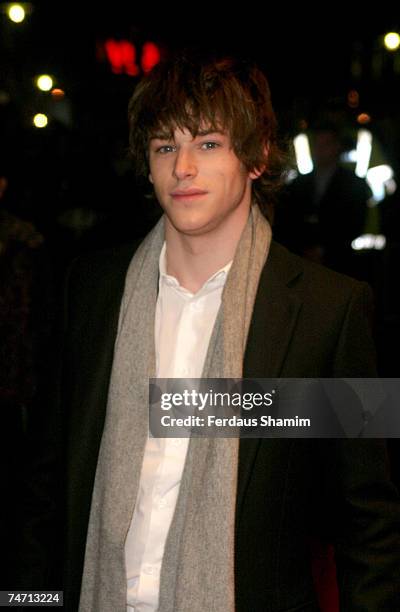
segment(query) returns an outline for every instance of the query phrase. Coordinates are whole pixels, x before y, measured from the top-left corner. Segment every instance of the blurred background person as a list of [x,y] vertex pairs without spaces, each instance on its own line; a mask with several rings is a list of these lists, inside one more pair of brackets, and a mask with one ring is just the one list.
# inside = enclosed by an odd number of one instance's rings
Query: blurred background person
[[282,204],[277,207],[275,221],[275,237],[296,253],[343,273],[353,275],[354,269],[351,242],[362,234],[365,225],[368,199],[372,196],[369,186],[351,170],[340,163],[340,157],[344,150],[343,142],[338,129],[333,123],[326,122],[316,125],[310,135],[311,149],[314,168],[310,173],[298,176],[287,185]]

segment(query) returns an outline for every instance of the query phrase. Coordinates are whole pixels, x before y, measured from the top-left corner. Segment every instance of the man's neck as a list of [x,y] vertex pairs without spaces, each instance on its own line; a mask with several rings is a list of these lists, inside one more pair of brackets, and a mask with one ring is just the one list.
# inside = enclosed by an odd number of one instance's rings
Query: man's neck
[[240,219],[240,223],[236,222],[200,235],[190,235],[179,232],[172,225],[166,217],[165,227],[166,249],[166,259],[167,273],[175,277],[180,285],[192,293],[197,293],[209,278],[233,259],[238,243],[248,218],[247,211]]

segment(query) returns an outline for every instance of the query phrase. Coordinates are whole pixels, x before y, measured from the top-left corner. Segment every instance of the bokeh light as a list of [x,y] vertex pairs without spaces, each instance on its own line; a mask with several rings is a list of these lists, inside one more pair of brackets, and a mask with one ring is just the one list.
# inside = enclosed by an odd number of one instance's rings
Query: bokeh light
[[43,128],[47,126],[48,124],[48,119],[46,115],[42,113],[39,113],[34,116],[33,121],[34,126],[38,128]]
[[400,46],[400,35],[395,32],[391,32],[386,34],[384,38],[384,42],[386,49],[390,51],[394,51],[398,49]]
[[367,113],[360,113],[357,117],[357,122],[361,124],[367,124],[371,122],[371,116]]
[[53,88],[51,92],[52,97],[56,100],[60,100],[65,97],[65,91],[60,88]]
[[7,10],[9,19],[15,23],[21,23],[25,18],[25,10],[22,5],[18,4],[13,4],[9,6],[8,11]]
[[53,85],[53,79],[48,75],[44,74],[39,76],[36,80],[36,84],[38,88],[42,91],[49,91],[52,89]]

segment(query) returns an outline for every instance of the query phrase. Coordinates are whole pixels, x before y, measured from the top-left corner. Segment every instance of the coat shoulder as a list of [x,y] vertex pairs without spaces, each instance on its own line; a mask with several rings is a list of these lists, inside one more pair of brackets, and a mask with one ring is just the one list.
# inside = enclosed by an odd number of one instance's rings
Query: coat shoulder
[[71,262],[67,275],[71,292],[90,292],[98,287],[100,289],[110,288],[124,281],[128,267],[133,256],[141,241],[136,242],[80,255]]
[[120,268],[127,268],[131,260],[141,241],[134,242],[81,254],[72,261],[71,266],[72,273],[78,275],[89,273],[101,277],[105,274],[113,273]]
[[362,294],[371,299],[372,292],[368,284],[332,270],[324,266],[312,262],[292,253],[285,247],[273,240],[269,257],[271,264],[282,279],[287,275],[287,284],[303,294],[302,298],[325,304],[345,304],[353,295]]

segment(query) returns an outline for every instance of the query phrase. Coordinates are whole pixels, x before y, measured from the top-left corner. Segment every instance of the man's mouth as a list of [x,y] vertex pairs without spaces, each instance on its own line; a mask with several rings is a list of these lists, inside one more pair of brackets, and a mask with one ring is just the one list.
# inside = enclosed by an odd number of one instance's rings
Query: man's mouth
[[171,193],[171,197],[176,200],[195,200],[207,194],[207,192],[203,190],[197,189],[189,189],[185,190],[176,190]]

